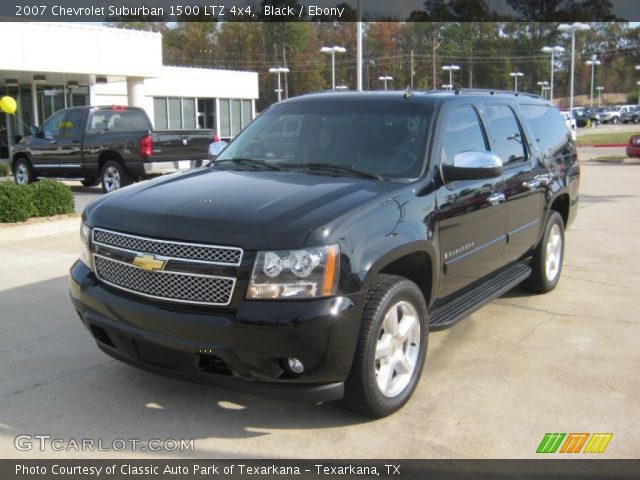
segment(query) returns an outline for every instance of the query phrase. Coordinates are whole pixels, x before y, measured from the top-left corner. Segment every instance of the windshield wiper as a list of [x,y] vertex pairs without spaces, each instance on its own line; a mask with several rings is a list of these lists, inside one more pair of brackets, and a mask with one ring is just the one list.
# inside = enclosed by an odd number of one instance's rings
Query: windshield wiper
[[361,171],[348,166],[328,163],[297,163],[295,164],[287,164],[288,167],[299,168],[307,168],[311,170],[318,170],[339,173],[344,173],[358,176],[364,178],[380,180],[384,179],[381,176]]
[[229,159],[216,160],[213,164],[214,166],[220,164],[226,163],[230,163],[236,165],[245,165],[255,167],[261,167],[265,169],[272,170],[282,170],[281,168],[268,162],[260,160],[248,158],[233,158]]

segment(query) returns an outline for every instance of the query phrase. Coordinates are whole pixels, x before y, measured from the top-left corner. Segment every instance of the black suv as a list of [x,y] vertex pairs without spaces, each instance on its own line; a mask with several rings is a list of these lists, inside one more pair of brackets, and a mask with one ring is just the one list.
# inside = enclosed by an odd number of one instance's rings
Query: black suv
[[261,394],[315,401],[342,400],[354,410],[377,418],[395,412],[409,399],[419,380],[426,356],[428,330],[446,327],[518,284],[537,292],[548,292],[558,284],[562,267],[565,231],[577,211],[579,175],[575,144],[557,108],[535,96],[504,92],[463,90],[455,92],[352,92],[314,94],[277,103],[257,118],[207,167],[131,186],[92,202],[83,214],[81,233],[85,249],[71,269],[70,292],[75,308],[103,352],[146,370],[198,381],[212,382]]

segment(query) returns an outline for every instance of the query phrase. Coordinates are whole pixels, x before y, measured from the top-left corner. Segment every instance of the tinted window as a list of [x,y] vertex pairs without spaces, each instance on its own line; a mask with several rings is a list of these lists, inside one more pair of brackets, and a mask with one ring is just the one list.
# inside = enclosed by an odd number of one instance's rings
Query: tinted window
[[59,136],[60,132],[63,127],[63,123],[66,112],[60,111],[51,116],[42,126],[42,133],[47,137]]
[[82,132],[82,128],[83,112],[80,110],[72,110],[68,112],[65,120],[62,125],[63,129],[60,136],[67,137],[79,137]]
[[388,101],[357,101],[324,99],[320,101],[310,101],[281,104],[273,107],[258,117],[219,157],[219,161],[234,158],[248,158],[270,162],[285,168],[302,168],[309,164],[333,164],[389,178],[414,179],[421,174],[424,162],[429,114],[427,107],[408,102]]
[[492,138],[492,144],[494,152],[502,159],[503,165],[508,166],[526,160],[526,152],[523,139],[519,125],[511,108],[505,105],[487,105],[485,111],[488,121],[488,125]]
[[448,119],[443,140],[441,159],[443,165],[452,163],[455,156],[459,153],[466,151],[486,151],[487,149],[483,131],[477,114],[474,108],[470,106],[466,106],[455,109],[451,114]]
[[535,136],[535,142],[544,153],[552,153],[556,151],[570,138],[570,134],[566,124],[557,108],[544,105],[537,105],[525,104],[520,106],[521,115],[529,125]]

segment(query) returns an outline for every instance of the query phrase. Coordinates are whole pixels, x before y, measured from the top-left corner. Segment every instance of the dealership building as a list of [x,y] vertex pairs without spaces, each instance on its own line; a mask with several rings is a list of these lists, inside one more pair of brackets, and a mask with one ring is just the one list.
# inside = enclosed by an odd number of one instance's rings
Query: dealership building
[[125,105],[141,107],[146,110],[156,130],[207,128],[215,129],[222,138],[235,136],[255,115],[255,101],[258,97],[258,72],[251,72],[168,66],[163,64],[162,51],[162,35],[157,33],[65,22],[57,23],[17,23],[3,22],[0,31],[0,44],[4,45],[0,67],[0,97],[7,95],[14,98],[19,106],[15,115],[0,114],[0,158],[7,158],[10,146],[28,133],[30,125],[39,125],[55,111],[66,107],[88,105]]

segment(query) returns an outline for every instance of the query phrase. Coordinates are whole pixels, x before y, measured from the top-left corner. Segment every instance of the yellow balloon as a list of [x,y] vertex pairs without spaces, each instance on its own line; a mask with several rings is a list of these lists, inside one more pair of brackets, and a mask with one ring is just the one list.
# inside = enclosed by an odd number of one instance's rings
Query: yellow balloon
[[15,114],[17,107],[16,101],[11,97],[7,96],[5,96],[0,99],[0,109],[6,113],[11,114]]

